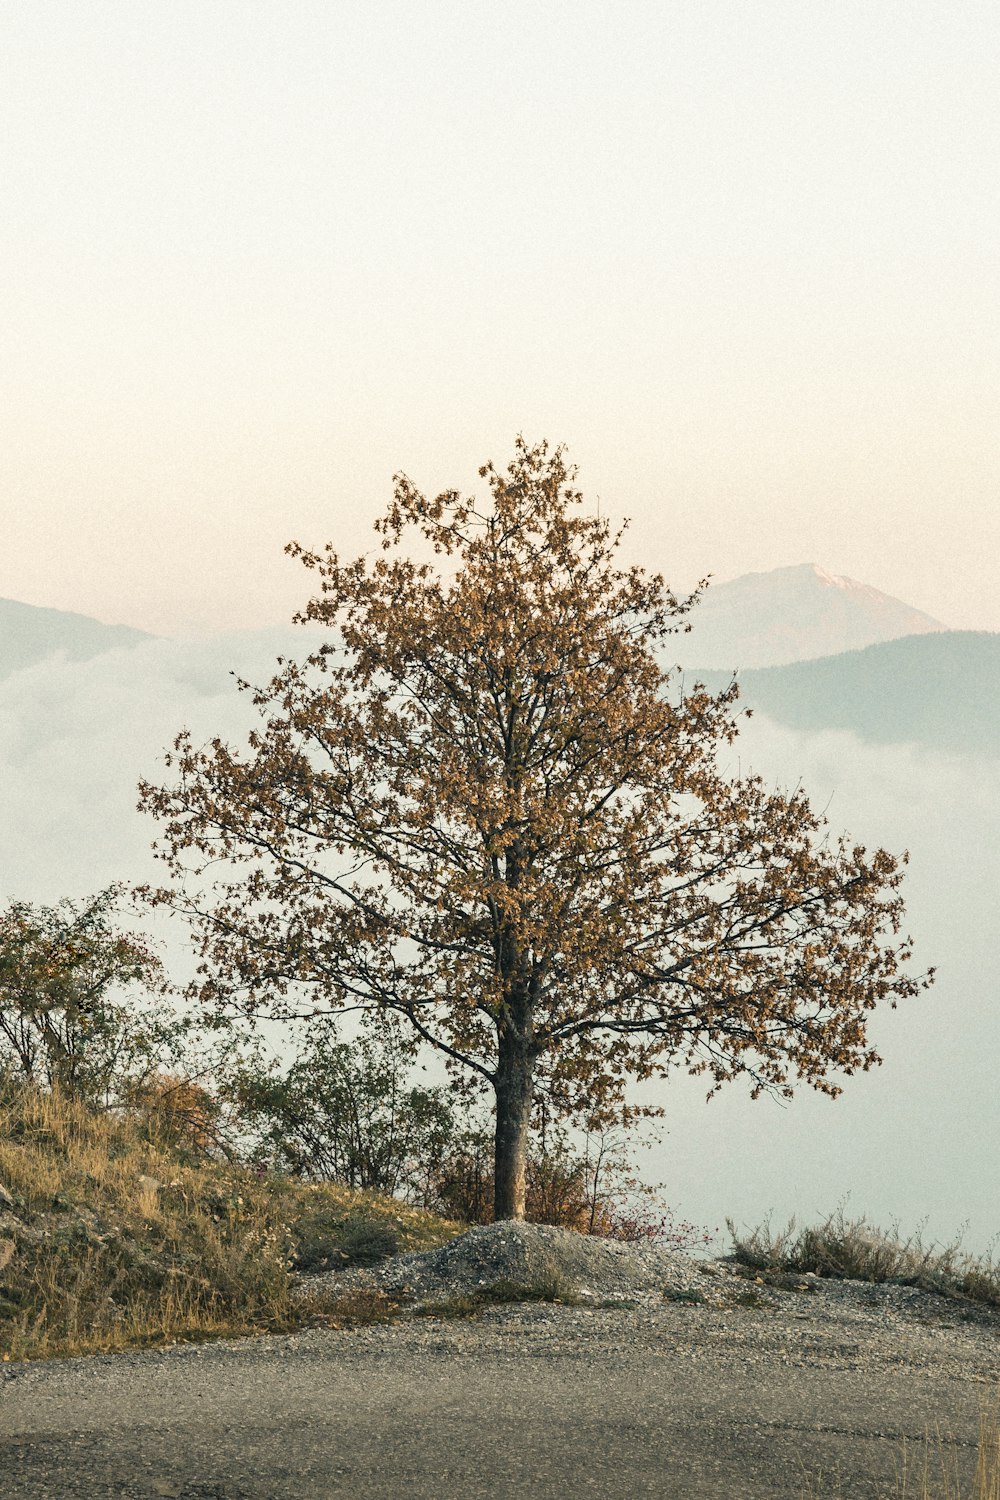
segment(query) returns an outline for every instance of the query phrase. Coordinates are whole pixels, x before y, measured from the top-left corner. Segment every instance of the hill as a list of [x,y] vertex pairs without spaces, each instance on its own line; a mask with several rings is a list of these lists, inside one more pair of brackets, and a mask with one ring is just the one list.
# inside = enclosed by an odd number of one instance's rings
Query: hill
[[367,1265],[400,1252],[432,1249],[466,1227],[385,1195],[270,1173],[265,1176],[225,1154],[208,1155],[149,1114],[93,1109],[82,1102],[17,1080],[0,1066],[0,1361],[113,1351],[139,1345],[291,1329],[319,1317],[334,1323],[378,1319],[388,1310],[379,1299],[345,1299],[335,1290],[321,1297],[295,1296],[298,1273],[329,1266]]
[[[1000,633],[953,631],[918,635],[828,657],[739,673],[742,705],[758,709],[776,722],[801,731],[846,730],[873,744],[914,743],[930,749],[994,756],[1000,746]],[[694,673],[716,689],[728,681],[728,673]]]
[[108,625],[80,614],[35,606],[8,599],[0,599],[0,680],[50,657],[62,654],[70,660],[86,660],[120,647],[128,648],[154,638],[146,632],[123,625]]
[[710,586],[691,616],[692,632],[675,648],[687,663],[720,670],[760,668],[831,655],[910,635],[945,631],[947,627],[929,615],[864,583],[832,574],[812,563],[747,574],[729,582]]

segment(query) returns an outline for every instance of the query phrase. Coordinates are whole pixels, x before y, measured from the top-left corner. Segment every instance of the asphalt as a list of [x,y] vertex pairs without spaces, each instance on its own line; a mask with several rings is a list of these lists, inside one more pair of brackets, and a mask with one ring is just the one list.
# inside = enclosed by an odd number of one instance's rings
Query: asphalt
[[671,1344],[544,1351],[506,1338],[502,1326],[484,1329],[476,1347],[456,1348],[443,1324],[439,1336],[427,1329],[420,1344],[391,1328],[361,1337],[322,1329],[291,1337],[7,1368],[0,1394],[0,1493],[4,1500],[164,1496],[227,1500],[329,1497],[375,1500],[565,1500],[582,1496],[801,1500],[805,1497],[896,1497],[905,1438],[915,1455],[926,1432],[943,1421],[954,1435],[959,1466],[968,1474],[974,1461],[983,1383],[911,1369],[810,1369],[782,1363],[696,1358]]

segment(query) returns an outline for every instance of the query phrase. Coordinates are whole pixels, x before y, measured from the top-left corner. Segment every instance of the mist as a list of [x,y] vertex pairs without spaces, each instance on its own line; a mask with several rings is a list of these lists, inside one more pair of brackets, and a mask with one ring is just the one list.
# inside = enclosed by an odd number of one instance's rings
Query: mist
[[904,887],[907,910],[904,929],[915,937],[913,971],[937,968],[936,983],[913,1000],[873,1013],[868,1031],[884,1063],[867,1073],[841,1079],[843,1094],[834,1100],[803,1088],[792,1101],[749,1098],[749,1086],[732,1082],[705,1104],[706,1082],[681,1075],[642,1094],[666,1107],[664,1143],[645,1157],[645,1175],[667,1183],[665,1196],[689,1217],[713,1229],[729,1215],[742,1224],[756,1224],[770,1212],[776,1227],[795,1213],[801,1223],[832,1213],[842,1202],[849,1216],[865,1214],[884,1226],[897,1221],[907,1234],[926,1222],[925,1238],[950,1239],[966,1226],[964,1244],[982,1253],[1000,1228],[996,1165],[1000,1113],[995,1071],[1000,1053],[1000,1017],[994,956],[1000,876],[1000,760],[928,752],[915,745],[875,746],[843,733],[799,734],[756,715],[738,741],[740,761],[783,787],[802,783],[816,809],[825,810],[833,835],[845,832],[856,842],[911,854]]
[[[964,1244],[981,1253],[999,1228],[995,1143],[1000,1132],[1000,1098],[995,1083],[1000,1034],[994,954],[1000,884],[1000,759],[924,750],[919,745],[872,745],[846,733],[795,733],[756,715],[738,741],[738,763],[781,785],[803,784],[832,827],[867,845],[911,852],[905,890],[916,971],[936,966],[937,984],[896,1011],[875,1012],[869,1032],[885,1063],[868,1074],[843,1079],[844,1093],[834,1101],[804,1090],[792,1101],[749,1100],[749,1086],[736,1082],[705,1103],[706,1081],[679,1073],[641,1094],[665,1107],[663,1143],[642,1154],[643,1176],[665,1184],[664,1196],[678,1215],[715,1230],[728,1217],[755,1224],[770,1212],[776,1225],[793,1214],[810,1223],[845,1202],[847,1211],[910,1231],[926,1220],[926,1236],[948,1240],[966,1226]],[[277,653],[305,654],[306,631],[292,628],[182,643],[154,639],[83,662],[52,658],[0,681],[0,898],[48,902],[88,895],[113,881],[154,879],[159,869],[149,848],[157,827],[136,810],[138,779],[163,779],[162,755],[183,726],[199,741],[218,735],[239,745],[256,715],[247,695],[237,692],[230,670],[262,683],[272,674]],[[184,928],[165,918],[156,928],[171,975],[182,981],[192,968]]]

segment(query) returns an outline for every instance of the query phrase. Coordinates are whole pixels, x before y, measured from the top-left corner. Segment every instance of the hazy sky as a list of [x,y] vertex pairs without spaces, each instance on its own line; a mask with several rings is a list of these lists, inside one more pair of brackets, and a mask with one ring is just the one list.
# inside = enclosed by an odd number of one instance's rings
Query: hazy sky
[[676,584],[809,560],[875,584],[959,627],[1000,629],[996,563],[1000,550],[1000,294],[1000,13],[992,1],[741,0],[470,4],[281,0],[7,0],[0,11],[0,497],[0,595],[176,633],[284,620],[308,591],[309,577],[280,553],[288,538],[360,550],[400,468],[426,489],[473,485],[480,461],[508,457],[515,432],[567,442],[586,490],[634,518],[632,548]]

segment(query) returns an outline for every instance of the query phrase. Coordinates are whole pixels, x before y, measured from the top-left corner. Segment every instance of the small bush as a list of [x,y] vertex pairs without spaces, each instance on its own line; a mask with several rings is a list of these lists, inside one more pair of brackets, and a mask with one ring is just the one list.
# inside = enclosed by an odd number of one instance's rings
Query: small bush
[[296,1226],[292,1263],[297,1270],[314,1272],[343,1269],[349,1266],[372,1266],[397,1253],[400,1247],[400,1236],[397,1228],[383,1219],[364,1213],[351,1213],[345,1216],[321,1211],[315,1214],[307,1214]]
[[[527,1167],[526,1221],[553,1225],[588,1232],[595,1216],[588,1192],[585,1160],[565,1152],[539,1150],[529,1155]],[[493,1155],[494,1146],[492,1133],[485,1129],[473,1129],[462,1133],[451,1152],[443,1160],[433,1185],[434,1200],[447,1214],[470,1224],[493,1222],[494,1184]],[[602,1226],[604,1221],[599,1206],[596,1214]]]
[[316,1028],[307,1038],[296,1060],[286,1069],[258,1058],[242,1059],[230,1068],[224,1085],[226,1096],[252,1140],[250,1154],[257,1162],[306,1180],[338,1182],[353,1188],[423,1198],[428,1174],[432,1174],[454,1135],[453,1119],[445,1089],[416,1086],[408,1076],[414,1049],[389,1019],[370,1019],[353,1041],[342,1041],[330,1029]]
[[309,1303],[301,1303],[303,1320],[314,1326],[318,1325],[336,1329],[378,1325],[396,1321],[401,1313],[401,1302],[389,1294],[377,1289],[360,1287],[351,1289],[331,1299],[320,1303],[312,1314],[308,1310]]
[[[526,1220],[627,1242],[654,1242],[680,1250],[690,1250],[711,1244],[712,1234],[686,1221],[677,1220],[654,1188],[643,1187],[635,1176],[625,1143],[611,1132],[586,1137],[582,1149],[574,1149],[565,1131],[549,1129],[527,1159]],[[493,1135],[488,1129],[465,1130],[441,1165],[431,1201],[446,1214],[469,1223],[492,1223],[494,1190]]]
[[470,1319],[480,1317],[485,1302],[481,1296],[471,1292],[464,1292],[422,1302],[415,1310],[415,1316],[438,1319]]
[[181,1055],[188,1027],[167,1005],[167,986],[161,962],[141,936],[116,930],[113,919],[124,890],[117,883],[80,904],[65,900],[52,908],[15,900],[0,916],[0,1068],[17,1077],[105,1106],[122,1101],[131,1087]]
[[580,1298],[573,1284],[556,1268],[537,1273],[529,1282],[521,1283],[503,1278],[483,1289],[482,1296],[485,1302],[495,1304],[530,1302],[541,1302],[575,1306],[580,1304]]
[[663,1293],[663,1300],[690,1305],[704,1305],[707,1300],[703,1294],[694,1289],[666,1288]]
[[160,1072],[145,1080],[130,1092],[129,1101],[140,1122],[151,1135],[167,1146],[185,1148],[197,1154],[208,1155],[217,1142],[217,1129],[220,1112],[219,1103],[206,1087],[186,1077]]
[[444,1318],[473,1318],[479,1316],[485,1307],[527,1303],[549,1303],[568,1306],[579,1306],[581,1300],[574,1286],[554,1267],[551,1271],[543,1271],[527,1282],[519,1282],[506,1278],[502,1278],[486,1286],[423,1302],[416,1310],[418,1316]]

